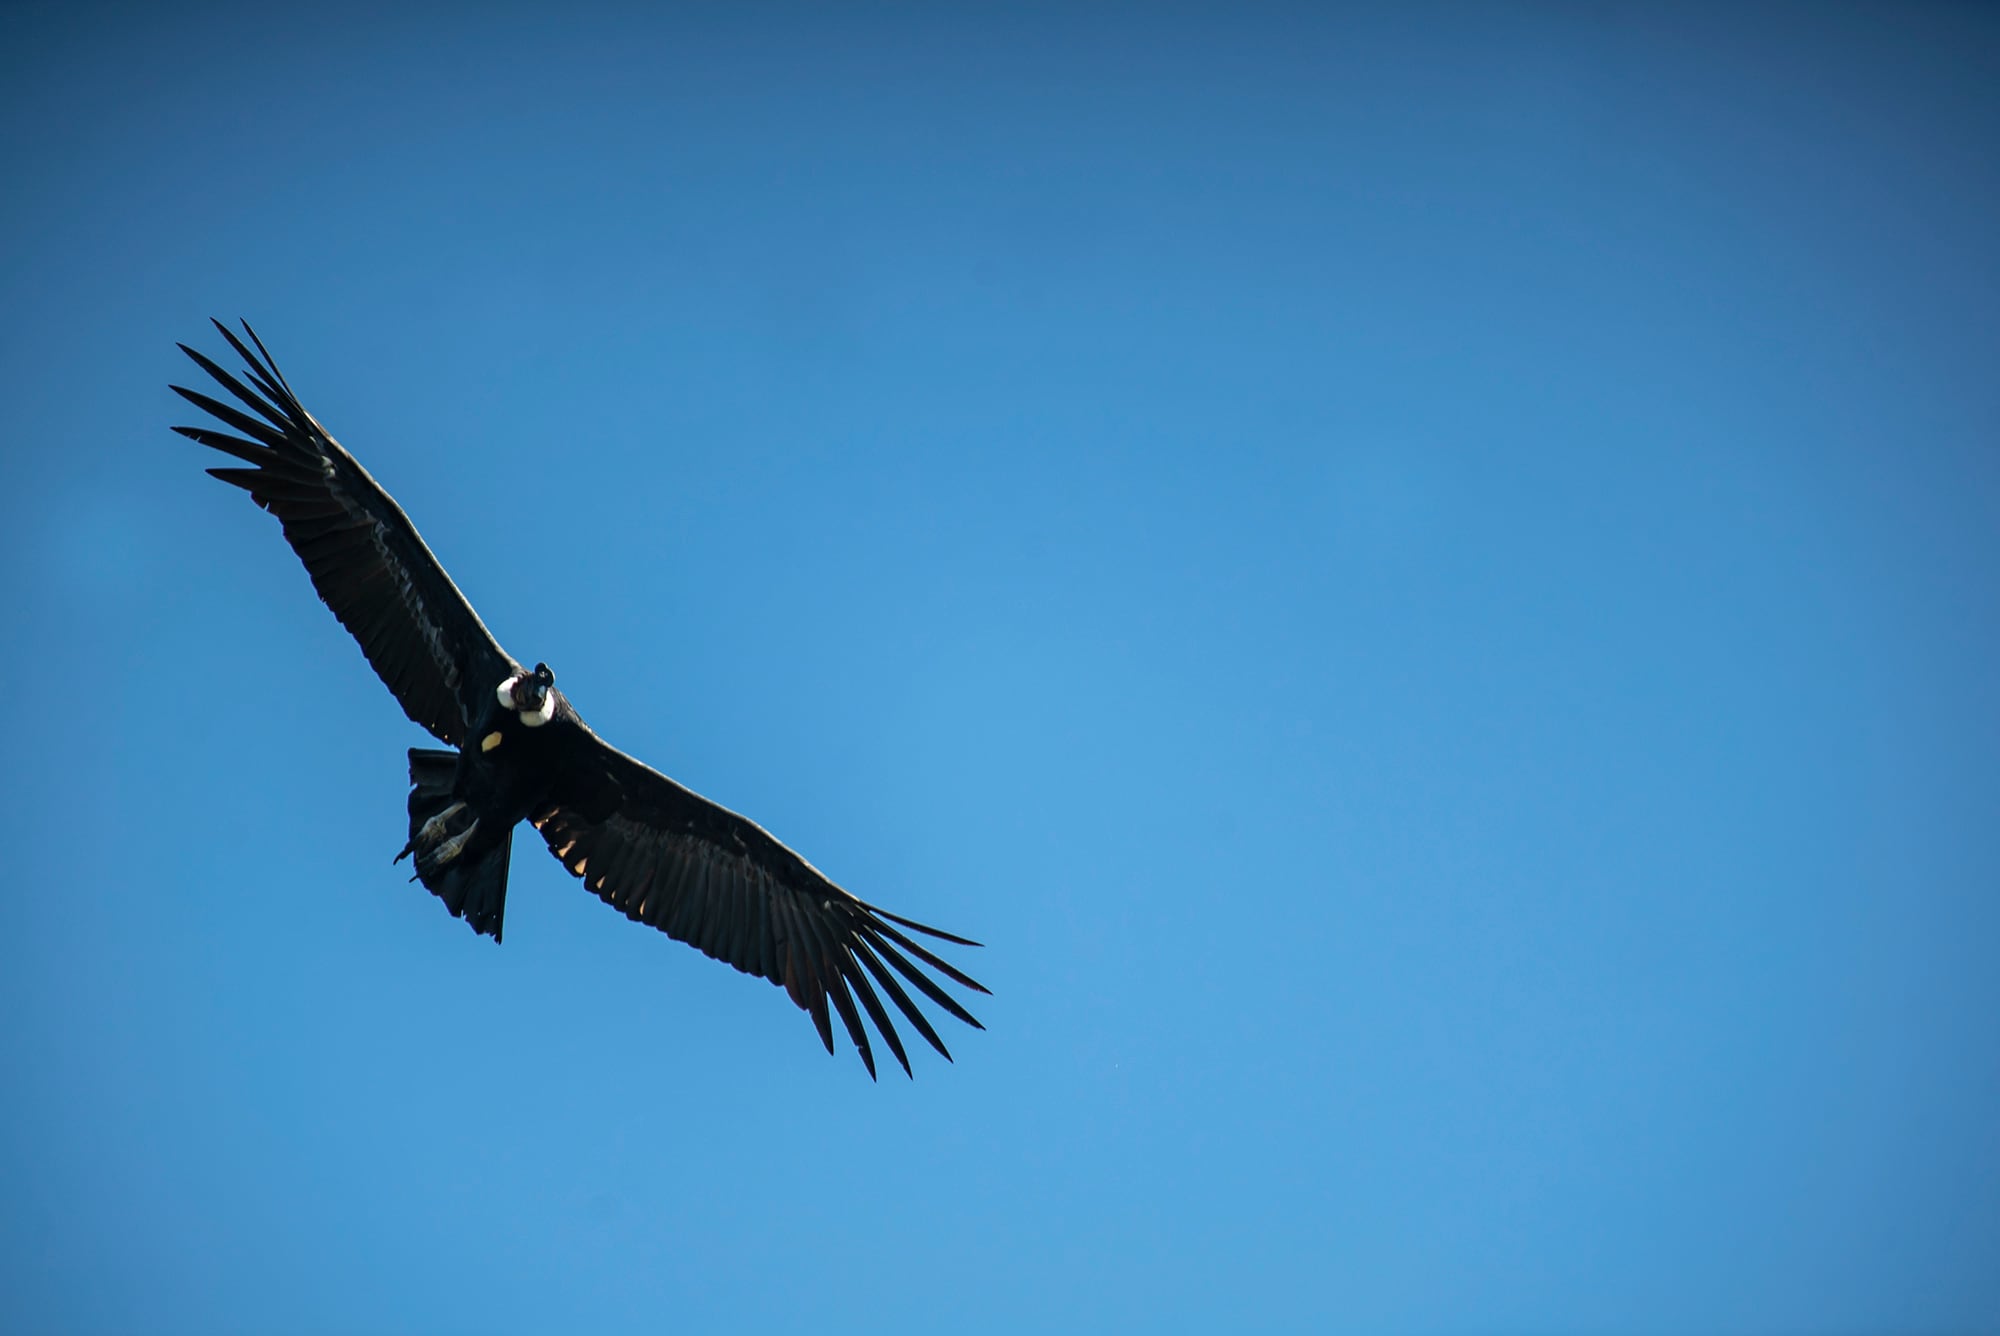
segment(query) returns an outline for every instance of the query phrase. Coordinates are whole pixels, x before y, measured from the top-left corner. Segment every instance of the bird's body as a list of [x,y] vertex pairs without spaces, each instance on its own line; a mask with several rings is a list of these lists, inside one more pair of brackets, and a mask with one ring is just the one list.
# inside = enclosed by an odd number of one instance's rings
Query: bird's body
[[184,426],[174,430],[252,466],[209,470],[276,516],[320,593],[411,718],[454,750],[411,749],[408,855],[420,881],[479,933],[501,939],[513,830],[528,820],[564,866],[611,906],[742,970],[777,983],[810,1014],[829,1052],[836,1013],[872,1076],[875,1065],[863,1011],[907,1073],[910,1066],[882,993],[939,1053],[950,1055],[904,983],[975,1028],[979,1024],[931,975],[982,993],[984,988],[915,941],[905,930],[964,945],[976,944],[877,909],[840,888],[753,822],[706,800],[604,743],[582,720],[542,663],[527,669],[500,648],[393,500],[302,407],[247,324],[251,348],[219,322],[216,326],[247,365],[248,386],[196,351],[183,349],[249,412],[176,385],[175,391],[242,435]]
[[[540,701],[526,710],[513,701],[531,675],[513,674],[497,685],[492,699],[475,720],[459,753],[412,750],[411,837],[397,860],[414,855],[418,878],[441,897],[456,916],[467,917],[475,929],[501,939],[508,851],[514,826],[552,804],[562,782],[565,757],[587,747],[583,725],[543,664],[536,669],[550,680],[540,684]],[[449,787],[440,784],[447,762],[450,768]],[[607,788],[604,799],[617,796]]]
[[551,684],[548,696],[548,718],[539,725],[531,722],[534,716],[500,705],[497,700],[476,725],[458,757],[453,794],[509,829],[546,804],[561,756],[576,740],[571,735],[581,728],[581,721],[565,697]]

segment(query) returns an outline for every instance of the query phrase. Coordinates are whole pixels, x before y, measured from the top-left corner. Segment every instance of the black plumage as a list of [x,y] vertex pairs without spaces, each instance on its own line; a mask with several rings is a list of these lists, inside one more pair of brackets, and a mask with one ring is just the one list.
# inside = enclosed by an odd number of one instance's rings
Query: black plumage
[[512,828],[527,819],[562,864],[607,904],[715,958],[780,986],[810,1017],[830,1053],[835,1016],[873,1076],[876,1069],[869,1023],[907,1074],[911,1067],[893,1018],[898,1014],[947,1060],[950,1052],[906,986],[974,1028],[980,1025],[939,980],[984,994],[986,989],[918,942],[913,934],[965,946],[978,944],[876,908],[842,889],[756,824],[711,802],[605,743],[579,717],[544,664],[527,669],[503,650],[444,571],[400,507],[301,405],[248,324],[243,339],[217,321],[215,326],[245,363],[247,384],[192,347],[180,346],[235,402],[175,386],[176,392],[237,434],[202,426],[173,429],[248,466],[208,469],[276,516],[324,602],[351,634],[410,719],[455,751],[411,750],[410,838],[399,858],[414,855],[418,879],[478,932],[501,940]]

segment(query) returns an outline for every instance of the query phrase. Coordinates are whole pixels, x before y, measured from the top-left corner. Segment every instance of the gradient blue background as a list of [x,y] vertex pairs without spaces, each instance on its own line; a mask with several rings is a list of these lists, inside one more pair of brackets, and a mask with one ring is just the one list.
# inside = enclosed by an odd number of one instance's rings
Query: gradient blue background
[[[1,17],[5,727],[0,895],[0,1326],[26,1331],[2000,1330],[2000,644],[2000,19],[1991,7],[1256,9],[441,9],[8,10]],[[208,314],[251,317],[309,405],[392,490],[512,652],[550,661],[584,714],[614,741],[766,824],[864,897],[978,937],[988,1031],[875,1086],[780,995],[609,913],[523,837],[503,949],[475,938],[388,864],[403,837],[405,723],[264,518],[168,431]]]

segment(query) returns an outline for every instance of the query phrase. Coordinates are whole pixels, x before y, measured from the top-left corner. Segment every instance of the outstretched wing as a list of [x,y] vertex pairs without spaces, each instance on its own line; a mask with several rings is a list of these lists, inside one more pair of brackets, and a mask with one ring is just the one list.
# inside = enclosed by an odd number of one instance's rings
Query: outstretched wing
[[979,944],[877,909],[842,889],[756,824],[692,792],[606,743],[578,721],[551,807],[530,817],[556,857],[606,903],[742,971],[779,984],[812,1018],[829,1053],[835,1051],[829,1008],[837,1012],[872,1078],[876,1070],[869,1034],[857,1010],[856,999],[907,1075],[911,1067],[898,1032],[876,986],[942,1056],[951,1054],[903,985],[909,983],[941,1009],[975,1028],[984,1027],[925,970],[980,994],[989,991],[918,943],[904,929],[967,947]]
[[304,564],[319,595],[351,634],[410,719],[450,746],[460,746],[495,684],[520,668],[498,645],[397,504],[300,404],[252,329],[243,325],[256,353],[218,320],[214,325],[246,364],[250,388],[192,347],[179,347],[249,412],[176,385],[174,391],[241,435],[197,427],[174,427],[182,435],[243,461],[251,467],[208,469],[209,474],[248,491],[257,504],[280,519],[285,537]]

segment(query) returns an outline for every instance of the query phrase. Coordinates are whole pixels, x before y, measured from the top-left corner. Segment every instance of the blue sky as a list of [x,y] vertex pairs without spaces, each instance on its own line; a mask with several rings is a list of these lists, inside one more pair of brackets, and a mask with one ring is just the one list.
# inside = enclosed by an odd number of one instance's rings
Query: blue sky
[[[717,1330],[1975,1331],[2000,1329],[2000,718],[1992,667],[2000,642],[2000,21],[1982,7],[1642,8],[512,8],[154,12],[25,5],[0,15],[3,558],[11,837],[0,854],[0,1325],[42,1332]],[[863,897],[987,942],[964,962],[995,991],[954,1053],[873,1085],[777,992],[619,919],[520,838],[504,948],[476,938],[388,864],[403,839],[404,748],[422,742],[313,594],[275,528],[168,430],[209,314],[252,319],[307,404],[399,498],[505,646],[553,665],[582,713],[616,743],[765,824]]]

